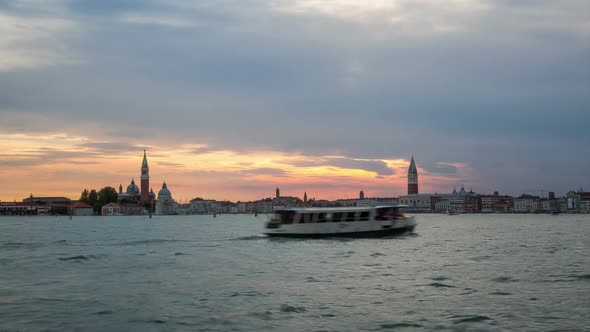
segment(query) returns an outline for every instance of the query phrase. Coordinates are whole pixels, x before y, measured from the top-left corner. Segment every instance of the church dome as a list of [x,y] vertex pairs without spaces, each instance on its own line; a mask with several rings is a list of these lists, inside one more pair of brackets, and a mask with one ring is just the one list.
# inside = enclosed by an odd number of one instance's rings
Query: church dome
[[127,188],[126,193],[132,195],[139,195],[140,193],[140,189],[135,183],[133,178],[131,182],[131,183]]
[[167,187],[166,183],[164,181],[162,188],[158,193],[158,198],[171,198],[172,196],[170,191]]

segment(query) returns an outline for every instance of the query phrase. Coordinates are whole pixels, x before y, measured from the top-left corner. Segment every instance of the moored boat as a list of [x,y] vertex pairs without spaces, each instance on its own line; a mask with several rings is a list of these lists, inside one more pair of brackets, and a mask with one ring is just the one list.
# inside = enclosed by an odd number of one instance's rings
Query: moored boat
[[355,237],[362,238],[391,236],[412,231],[416,225],[415,218],[406,216],[400,211],[407,205],[391,205],[393,206],[325,208],[288,208],[276,210],[270,221],[266,223],[265,234],[272,237],[320,238],[325,237]]

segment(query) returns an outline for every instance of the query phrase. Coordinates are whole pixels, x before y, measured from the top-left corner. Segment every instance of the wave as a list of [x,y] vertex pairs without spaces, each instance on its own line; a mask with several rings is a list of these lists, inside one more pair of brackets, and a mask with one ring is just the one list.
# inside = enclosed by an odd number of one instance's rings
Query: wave
[[441,281],[450,280],[450,278],[443,276],[439,276],[431,278],[431,280],[437,281]]
[[297,307],[286,304],[282,304],[280,307],[280,311],[286,313],[300,313],[308,311],[303,307]]
[[97,312],[93,313],[96,315],[109,315],[113,314],[113,311],[109,310],[105,310]]
[[42,246],[41,244],[35,243],[12,242],[7,242],[0,245],[0,249],[10,249],[29,248],[37,248]]
[[382,329],[388,329],[407,328],[418,328],[423,327],[423,325],[412,323],[394,323],[390,324],[381,324],[380,327]]
[[492,279],[492,281],[500,283],[518,282],[519,280],[513,278],[508,276],[500,276],[502,277],[497,277]]
[[252,240],[264,240],[269,239],[269,237],[265,235],[252,235],[250,236],[246,236],[234,238],[228,239],[231,240],[243,241]]
[[114,245],[119,246],[134,246],[138,245],[157,244],[169,243],[178,242],[188,242],[184,240],[163,239],[148,239],[146,240],[129,241],[116,244]]
[[85,261],[93,259],[99,259],[106,256],[107,255],[101,254],[103,255],[79,255],[66,257],[62,257],[58,258],[59,260],[64,261]]
[[507,292],[495,291],[497,292],[492,292],[488,294],[491,295],[498,295],[503,296],[508,295],[512,295],[512,293]]
[[572,278],[580,280],[590,280],[590,274],[583,274],[581,275],[568,275],[569,278]]
[[437,288],[454,288],[456,287],[451,285],[435,282],[437,283],[433,283],[426,285],[429,286]]
[[[490,317],[483,315],[474,315],[472,316],[466,316],[461,318],[454,321],[455,324],[467,323],[471,323],[482,322],[492,320]],[[452,316],[455,317],[462,317],[460,316]]]

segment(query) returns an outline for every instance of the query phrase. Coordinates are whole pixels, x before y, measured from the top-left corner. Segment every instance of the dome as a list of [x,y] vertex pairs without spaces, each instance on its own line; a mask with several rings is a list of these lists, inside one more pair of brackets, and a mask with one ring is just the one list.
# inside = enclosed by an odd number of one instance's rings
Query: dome
[[158,198],[166,198],[164,197],[170,198],[172,197],[171,193],[167,188],[167,186],[165,182],[164,181],[162,188],[158,193]]
[[150,188],[150,191],[148,195],[149,195],[149,197],[155,198],[155,193],[154,193],[152,188]]
[[140,190],[138,186],[135,183],[133,179],[132,179],[131,183],[127,188],[126,193],[132,195],[138,195],[140,194]]

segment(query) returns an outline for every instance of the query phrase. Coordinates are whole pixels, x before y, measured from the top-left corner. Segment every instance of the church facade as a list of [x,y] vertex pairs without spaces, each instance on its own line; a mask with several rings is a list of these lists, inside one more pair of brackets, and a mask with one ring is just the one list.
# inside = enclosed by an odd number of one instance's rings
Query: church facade
[[150,181],[149,166],[145,149],[141,167],[140,186],[136,185],[134,178],[131,179],[131,183],[127,186],[124,192],[122,184],[119,186],[118,199],[119,206],[133,207],[135,208],[123,209],[127,212],[123,214],[139,214],[148,213],[155,210],[156,214],[169,214],[173,212],[175,203],[170,192],[167,188],[166,182],[164,182],[157,199],[155,194],[150,186]]

